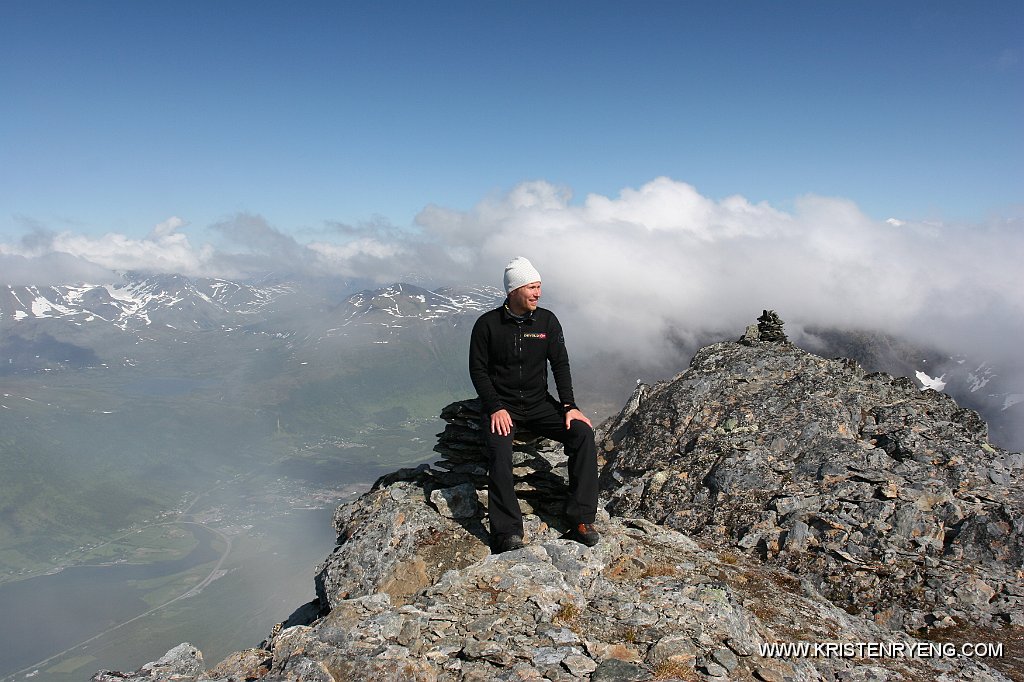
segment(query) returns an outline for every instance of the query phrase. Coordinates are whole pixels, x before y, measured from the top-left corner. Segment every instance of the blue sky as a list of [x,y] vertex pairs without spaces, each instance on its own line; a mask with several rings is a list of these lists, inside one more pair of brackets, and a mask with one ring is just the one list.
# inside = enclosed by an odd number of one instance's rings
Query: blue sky
[[736,336],[766,308],[778,310],[795,339],[805,327],[879,330],[1003,368],[1012,386],[1024,385],[1018,346],[1024,327],[1020,261],[1024,245],[1024,2],[859,1],[771,2],[232,2],[0,0],[0,285],[118,283],[126,270],[243,278],[266,275],[327,277],[341,294],[373,283],[500,284],[502,268],[512,256],[527,255],[544,276],[544,304],[557,310],[576,351],[674,364],[680,339],[695,343],[700,331]]
[[847,198],[873,219],[973,221],[1019,212],[1024,188],[1024,2],[387,2],[373,3],[169,2],[68,2],[0,0],[0,237],[12,238],[31,229],[140,236],[174,215],[196,231],[240,213],[259,215],[279,231],[311,239],[329,223],[359,224],[380,217],[401,228],[414,227],[417,214],[429,204],[465,211],[526,181],[541,180],[570,189],[577,203],[591,193],[611,197],[664,175],[685,183],[716,201],[734,194],[787,211],[804,194]]

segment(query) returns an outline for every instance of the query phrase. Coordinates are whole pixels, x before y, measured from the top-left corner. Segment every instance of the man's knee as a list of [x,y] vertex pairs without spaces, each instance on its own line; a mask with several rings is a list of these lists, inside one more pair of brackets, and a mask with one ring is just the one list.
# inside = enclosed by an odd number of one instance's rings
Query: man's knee
[[583,421],[577,420],[571,420],[568,432],[568,442],[573,444],[577,447],[581,447],[593,443],[595,438],[593,429]]
[[581,437],[593,437],[593,429],[585,422],[581,420],[575,419],[570,422],[569,433]]

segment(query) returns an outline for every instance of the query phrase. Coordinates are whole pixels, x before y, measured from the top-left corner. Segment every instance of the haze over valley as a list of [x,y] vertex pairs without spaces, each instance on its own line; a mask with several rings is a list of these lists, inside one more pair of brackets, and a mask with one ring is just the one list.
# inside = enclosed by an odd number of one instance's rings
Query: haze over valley
[[[213,531],[228,564],[217,568],[238,591],[268,592],[266,611],[251,619],[247,633],[220,633],[210,624],[211,637],[227,650],[262,635],[299,603],[294,594],[308,592],[310,567],[333,542],[328,515],[335,505],[392,468],[429,459],[440,406],[464,395],[469,382],[461,376],[460,323],[496,298],[493,289],[408,298],[406,316],[419,323],[403,338],[398,335],[402,311],[375,309],[371,300],[326,300],[294,284],[240,285],[225,281],[195,281],[179,276],[128,276],[118,285],[45,289],[4,287],[1,305],[3,365],[0,417],[3,513],[0,522],[0,599],[16,599],[22,584],[34,594],[51,591],[35,582],[58,583],[67,574],[47,575],[58,569],[85,564],[160,564],[194,554],[196,524]],[[177,596],[173,586],[161,583],[142,591],[141,602],[109,618],[73,602],[91,591],[57,591],[63,597],[37,603],[13,629],[27,644],[7,649],[1,670],[5,676],[82,642],[116,624]],[[110,640],[107,655],[126,655],[148,642],[146,630],[117,633],[49,663],[66,672],[67,660],[96,663],[88,654]],[[183,594],[209,576],[207,556],[167,575]],[[161,609],[145,622],[180,623],[187,600]],[[185,618],[225,623],[238,609],[216,610],[204,596],[208,608]],[[77,623],[68,636],[39,634],[63,619]],[[264,561],[262,553],[286,559]]]

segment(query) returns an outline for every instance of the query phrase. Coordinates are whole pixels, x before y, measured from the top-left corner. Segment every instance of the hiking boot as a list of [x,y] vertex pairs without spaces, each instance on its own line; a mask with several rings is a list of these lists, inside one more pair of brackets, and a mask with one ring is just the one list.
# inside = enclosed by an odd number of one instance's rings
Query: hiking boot
[[495,544],[495,550],[500,553],[522,549],[526,546],[522,536],[515,534],[500,537]]
[[589,547],[595,546],[600,541],[600,536],[592,524],[584,523],[578,523],[569,530],[563,537],[585,545]]

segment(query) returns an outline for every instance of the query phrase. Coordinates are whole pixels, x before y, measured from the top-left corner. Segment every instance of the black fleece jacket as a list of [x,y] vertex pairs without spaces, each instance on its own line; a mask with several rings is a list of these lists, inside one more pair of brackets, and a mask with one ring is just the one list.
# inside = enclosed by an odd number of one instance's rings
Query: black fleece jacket
[[513,315],[507,307],[507,299],[504,306],[483,314],[474,325],[470,341],[469,368],[471,380],[481,400],[484,414],[489,415],[503,408],[515,415],[526,416],[549,398],[547,383],[547,363],[550,362],[560,403],[564,412],[575,407],[568,356],[560,323],[552,311],[538,307],[531,315],[520,317]]

